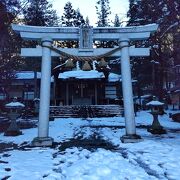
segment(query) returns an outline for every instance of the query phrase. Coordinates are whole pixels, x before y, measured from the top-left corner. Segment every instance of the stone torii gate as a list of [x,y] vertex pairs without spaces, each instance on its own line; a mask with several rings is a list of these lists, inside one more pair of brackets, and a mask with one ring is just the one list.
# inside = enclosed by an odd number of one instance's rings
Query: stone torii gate
[[[62,54],[68,54],[73,56],[82,58],[85,57],[95,57],[102,56],[102,54],[108,54],[108,52],[113,52],[108,55],[111,57],[121,57],[121,66],[122,84],[124,104],[125,118],[126,134],[121,138],[122,142],[137,142],[141,140],[141,137],[136,134],[136,130],[134,110],[133,99],[131,76],[130,57],[135,56],[149,56],[149,48],[139,48],[129,47],[129,42],[137,40],[144,40],[150,37],[150,33],[157,31],[158,25],[154,24],[142,26],[135,26],[122,28],[116,27],[98,27],[94,28],[89,26],[81,27],[83,28],[71,27],[41,27],[35,26],[17,25],[13,24],[12,26],[13,30],[20,34],[23,39],[28,40],[32,40],[41,41],[42,47],[38,46],[35,48],[21,48],[21,56],[28,57],[42,57],[41,74],[40,102],[39,122],[38,127],[38,136],[32,140],[32,146],[51,146],[53,142],[53,138],[49,137],[49,114],[50,96],[51,62],[51,57],[58,57]],[[59,50],[54,52],[52,42],[57,40],[75,40],[79,41],[79,48],[56,48]],[[118,40],[119,44],[119,49],[114,51],[112,48],[93,48],[93,40]],[[61,53],[56,53],[58,51]]]

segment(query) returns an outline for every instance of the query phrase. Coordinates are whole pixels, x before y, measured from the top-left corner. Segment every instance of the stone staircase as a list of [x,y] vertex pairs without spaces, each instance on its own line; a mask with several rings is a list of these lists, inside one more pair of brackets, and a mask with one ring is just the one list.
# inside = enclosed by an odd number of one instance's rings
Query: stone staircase
[[50,106],[50,119],[59,118],[67,118],[71,117],[78,118],[86,118],[91,117],[89,118],[98,117],[108,117],[123,116],[124,112],[124,109],[118,105],[72,105],[68,106]]

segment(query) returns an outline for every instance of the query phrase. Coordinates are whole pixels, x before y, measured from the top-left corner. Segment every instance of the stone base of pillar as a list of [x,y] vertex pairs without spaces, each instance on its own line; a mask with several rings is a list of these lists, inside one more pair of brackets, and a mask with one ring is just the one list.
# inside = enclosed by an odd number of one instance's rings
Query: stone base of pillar
[[143,141],[143,138],[142,140],[141,136],[135,134],[133,135],[125,135],[120,138],[122,143],[135,143]]
[[31,146],[40,147],[45,147],[43,146],[48,147],[52,146],[53,142],[54,142],[53,138],[49,137],[36,137],[36,139],[35,137],[31,143]]

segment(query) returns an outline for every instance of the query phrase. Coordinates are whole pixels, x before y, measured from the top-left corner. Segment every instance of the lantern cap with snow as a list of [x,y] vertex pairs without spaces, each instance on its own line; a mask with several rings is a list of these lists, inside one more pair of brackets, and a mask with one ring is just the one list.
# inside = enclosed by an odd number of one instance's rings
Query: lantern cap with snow
[[23,109],[25,106],[23,103],[19,102],[18,102],[16,97],[14,97],[12,102],[6,104],[5,107],[12,110],[13,111],[15,111],[19,109]]
[[148,127],[148,132],[151,132],[153,134],[165,134],[166,132],[166,131],[161,125],[158,119],[158,115],[160,115],[162,110],[163,110],[163,105],[165,104],[161,102],[156,100],[153,100],[146,104],[148,106],[151,108],[151,112],[149,113],[151,113],[153,117],[153,121],[151,126]]
[[165,104],[157,100],[156,101],[154,96],[153,99],[153,100],[147,103],[146,106],[150,107],[151,109],[151,113],[155,113],[159,114],[160,112],[160,111],[164,105]]
[[7,104],[4,106],[7,108],[24,108],[26,106],[22,103],[18,102],[11,102]]
[[6,136],[14,136],[21,135],[22,133],[19,128],[16,122],[17,117],[20,115],[21,111],[25,106],[25,105],[19,102],[17,102],[17,98],[15,98],[17,97],[13,98],[13,101],[5,105],[5,107],[9,109],[8,115],[11,120],[11,122],[8,128],[4,134]]
[[34,98],[33,101],[35,102],[39,102],[41,100],[38,98]]

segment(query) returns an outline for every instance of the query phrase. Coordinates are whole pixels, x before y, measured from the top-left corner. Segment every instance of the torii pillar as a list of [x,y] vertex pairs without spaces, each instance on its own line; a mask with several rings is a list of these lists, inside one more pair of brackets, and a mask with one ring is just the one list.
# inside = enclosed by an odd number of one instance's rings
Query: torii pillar
[[37,137],[33,139],[32,144],[34,146],[52,146],[53,140],[53,138],[49,137],[48,133],[49,131],[49,114],[50,98],[50,94],[51,76],[51,50],[48,47],[52,47],[51,46],[53,41],[52,40],[50,37],[43,37],[41,41],[42,42],[42,46],[49,46],[47,47],[43,47],[42,48],[42,54],[41,73],[41,78],[40,97],[40,109],[39,113],[38,132],[38,137]]
[[131,69],[130,65],[129,46],[129,39],[127,38],[122,38],[118,41],[120,41],[121,53],[121,67],[122,85],[123,97],[124,109],[125,119],[126,133],[125,135],[121,137],[121,141],[125,143],[132,142],[142,141],[141,137],[140,136],[136,134],[136,130],[134,110],[133,95],[132,86]]

